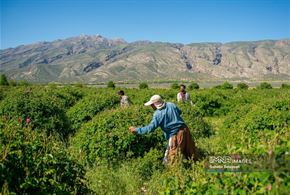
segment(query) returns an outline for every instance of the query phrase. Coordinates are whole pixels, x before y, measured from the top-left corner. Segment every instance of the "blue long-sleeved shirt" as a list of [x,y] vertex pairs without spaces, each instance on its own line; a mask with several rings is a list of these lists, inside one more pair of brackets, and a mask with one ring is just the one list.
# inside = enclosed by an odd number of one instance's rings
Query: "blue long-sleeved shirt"
[[164,133],[166,139],[168,140],[171,136],[176,134],[181,127],[185,126],[185,124],[183,120],[180,115],[181,114],[181,110],[174,104],[170,102],[167,102],[163,108],[159,110],[155,110],[153,117],[151,121],[147,126],[143,127],[136,128],[137,133],[140,134],[145,134],[153,131],[158,127],[160,126]]

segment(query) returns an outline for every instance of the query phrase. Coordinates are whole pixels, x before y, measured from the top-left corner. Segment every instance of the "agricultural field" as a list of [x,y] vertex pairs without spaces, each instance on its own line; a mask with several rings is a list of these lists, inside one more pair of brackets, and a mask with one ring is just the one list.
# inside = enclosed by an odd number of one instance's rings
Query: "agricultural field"
[[[121,88],[94,88],[81,85],[75,86],[58,86],[54,84],[42,86],[37,85],[19,86],[0,86],[0,194],[289,194],[290,184],[290,161],[289,157],[290,143],[290,88],[257,88],[252,89],[219,87],[208,89],[189,89],[193,104],[176,103],[176,95],[179,89],[123,89],[133,103],[132,107],[124,108],[120,107],[117,93]],[[142,106],[153,94],[160,94],[166,101],[175,102],[182,111],[182,116],[189,128],[198,148],[203,152],[203,158],[196,162],[181,162],[172,166],[164,165],[162,161],[166,143],[162,130],[159,128],[151,134],[141,136],[127,132],[129,126],[143,126],[149,123],[153,114],[153,109]],[[264,169],[256,169],[245,171],[208,171],[208,157],[218,155],[233,155],[231,154],[247,155],[266,158]]]

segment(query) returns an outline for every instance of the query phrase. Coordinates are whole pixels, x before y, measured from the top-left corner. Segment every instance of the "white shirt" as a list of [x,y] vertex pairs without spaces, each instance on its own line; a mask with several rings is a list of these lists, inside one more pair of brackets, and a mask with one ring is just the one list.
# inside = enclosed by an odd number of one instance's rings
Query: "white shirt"
[[120,103],[122,108],[123,107],[130,106],[131,103],[128,97],[129,96],[123,95],[121,98]]
[[177,100],[178,102],[189,101],[190,100],[190,96],[189,93],[186,92],[184,95],[185,96],[182,96],[182,92],[179,92],[177,95]]

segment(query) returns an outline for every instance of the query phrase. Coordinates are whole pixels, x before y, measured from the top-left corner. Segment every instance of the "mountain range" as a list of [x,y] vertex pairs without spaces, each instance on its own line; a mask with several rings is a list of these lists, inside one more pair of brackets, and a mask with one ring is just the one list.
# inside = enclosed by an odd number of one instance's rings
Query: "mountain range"
[[0,72],[6,74],[10,79],[21,80],[26,80],[32,82],[61,82],[65,83],[82,82],[91,83],[106,82],[110,80],[127,82],[136,81],[158,81],[181,80],[185,81],[198,80],[208,81],[221,80],[231,80],[256,81],[267,80],[271,81],[276,80],[290,80],[290,39],[241,42],[219,43],[198,43],[186,44],[159,42],[141,41],[128,43],[122,39],[108,39],[99,35],[83,35],[79,36],[50,42],[42,42],[5,49],[0,50]]

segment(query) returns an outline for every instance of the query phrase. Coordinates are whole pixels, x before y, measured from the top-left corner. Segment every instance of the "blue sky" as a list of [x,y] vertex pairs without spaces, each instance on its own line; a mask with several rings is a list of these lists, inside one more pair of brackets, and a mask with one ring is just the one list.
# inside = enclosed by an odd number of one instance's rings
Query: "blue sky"
[[127,41],[145,40],[183,43],[202,42],[218,42],[245,41],[269,39],[281,39],[290,37],[290,0],[145,0],[51,0],[1,0],[1,49],[12,47],[22,44],[27,44],[42,41],[51,41],[84,34],[93,35],[98,34],[110,38],[123,38]]

